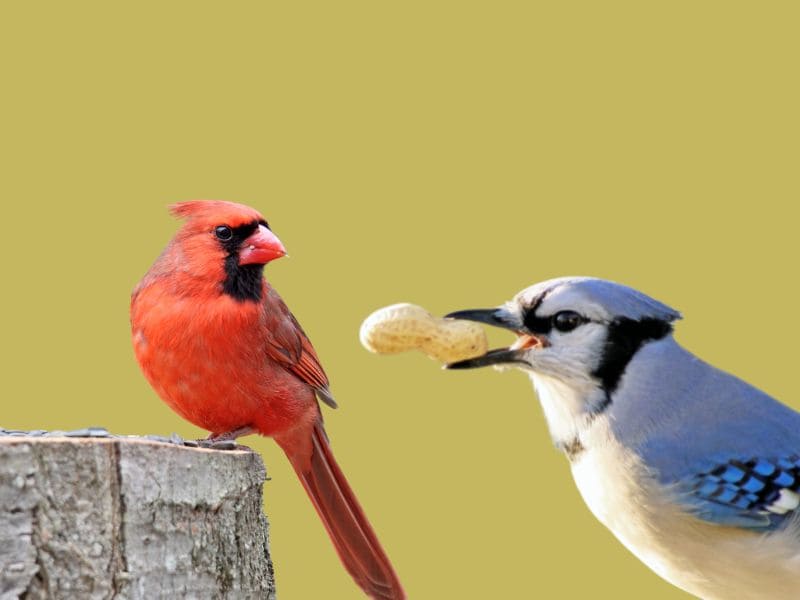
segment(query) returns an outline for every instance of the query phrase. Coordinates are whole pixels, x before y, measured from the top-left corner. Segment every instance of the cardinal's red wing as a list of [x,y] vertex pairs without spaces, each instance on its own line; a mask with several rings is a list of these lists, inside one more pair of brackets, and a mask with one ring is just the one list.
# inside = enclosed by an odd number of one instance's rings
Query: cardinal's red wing
[[269,288],[264,295],[264,314],[267,333],[267,353],[270,358],[283,365],[300,379],[314,388],[322,400],[332,406],[336,406],[328,389],[329,382],[312,345],[302,328],[283,301],[274,289]]

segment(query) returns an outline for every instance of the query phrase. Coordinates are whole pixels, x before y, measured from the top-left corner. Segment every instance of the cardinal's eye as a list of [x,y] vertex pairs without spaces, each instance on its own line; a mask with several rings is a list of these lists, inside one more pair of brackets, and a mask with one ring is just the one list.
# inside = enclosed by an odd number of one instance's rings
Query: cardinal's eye
[[573,330],[580,325],[584,323],[586,319],[578,313],[573,311],[562,311],[555,314],[552,318],[553,327],[559,331],[566,332]]
[[230,227],[223,225],[216,227],[214,232],[216,237],[222,241],[229,241],[232,239],[233,235],[232,229]]

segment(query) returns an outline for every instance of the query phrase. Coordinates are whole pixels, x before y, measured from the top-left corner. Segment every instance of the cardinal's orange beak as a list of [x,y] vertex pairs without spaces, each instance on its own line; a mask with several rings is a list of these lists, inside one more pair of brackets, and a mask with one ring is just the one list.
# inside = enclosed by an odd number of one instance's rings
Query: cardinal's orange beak
[[239,265],[256,264],[265,264],[273,260],[286,255],[286,251],[280,240],[265,225],[259,225],[258,229],[243,242],[239,254]]

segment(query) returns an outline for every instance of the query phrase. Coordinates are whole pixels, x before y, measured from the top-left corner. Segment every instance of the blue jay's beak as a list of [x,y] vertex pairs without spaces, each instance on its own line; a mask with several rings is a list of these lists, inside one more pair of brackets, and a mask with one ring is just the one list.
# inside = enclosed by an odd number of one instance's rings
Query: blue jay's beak
[[522,326],[509,312],[502,308],[492,308],[490,309],[474,309],[458,311],[445,315],[445,318],[474,321],[501,328],[509,329],[515,332],[519,332]]
[[482,323],[511,330],[521,336],[519,341],[511,347],[491,350],[484,355],[444,365],[446,369],[465,369],[496,365],[504,365],[517,363],[528,364],[524,357],[526,349],[538,344],[539,340],[528,335],[523,330],[524,326],[517,317],[503,308],[493,308],[491,309],[475,309],[459,311],[448,314],[445,318],[468,320]]
[[491,350],[484,355],[469,359],[459,361],[445,365],[445,369],[451,370],[475,368],[487,366],[500,365],[506,365],[516,363],[529,364],[521,355],[519,349],[507,348],[498,348],[500,349]]

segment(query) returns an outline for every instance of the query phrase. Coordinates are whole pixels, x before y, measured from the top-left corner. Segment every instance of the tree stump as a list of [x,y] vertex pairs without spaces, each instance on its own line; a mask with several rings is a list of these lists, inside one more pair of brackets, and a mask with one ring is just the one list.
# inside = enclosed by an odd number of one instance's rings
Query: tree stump
[[44,599],[49,598],[111,599],[206,598],[274,598],[274,578],[268,543],[268,523],[262,511],[262,488],[266,473],[260,456],[248,450],[220,451],[150,441],[140,438],[79,439],[60,437],[1,437],[0,442],[0,598]]

